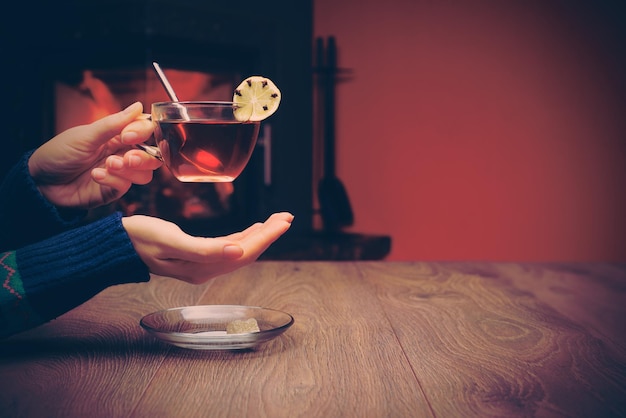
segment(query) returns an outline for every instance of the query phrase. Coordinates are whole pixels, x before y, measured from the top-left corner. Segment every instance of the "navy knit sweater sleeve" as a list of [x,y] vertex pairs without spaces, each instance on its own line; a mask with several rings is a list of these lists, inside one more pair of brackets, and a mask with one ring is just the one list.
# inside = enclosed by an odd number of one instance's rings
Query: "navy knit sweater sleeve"
[[79,225],[87,212],[82,210],[65,210],[63,213],[43,197],[37,188],[28,170],[28,161],[33,151],[25,154],[13,168],[8,172],[0,185],[0,250],[13,249],[21,247],[27,244],[36,242]]
[[[68,221],[41,196],[30,180],[21,178],[18,172],[29,177],[22,166],[17,168],[5,180],[5,185],[0,189],[3,193],[9,189],[15,191],[14,199],[5,208],[6,196],[2,196],[2,217],[13,214],[13,221],[5,219],[1,220],[2,235],[8,230],[19,235],[33,223],[45,229],[36,233],[26,233],[27,239],[3,235],[3,244],[26,241],[30,243],[11,250],[0,246],[0,338],[31,328],[55,318],[81,304],[109,286],[133,282],[144,282],[149,280],[149,271],[134,249],[121,221],[121,213],[116,213],[86,225],[77,226],[79,217]],[[26,203],[34,205],[28,209],[29,218],[7,208],[18,201],[22,204]],[[15,184],[5,186],[10,179]],[[15,188],[19,183],[27,188]],[[30,216],[42,216],[37,219],[29,219]],[[48,236],[44,239],[37,240],[40,236]]]

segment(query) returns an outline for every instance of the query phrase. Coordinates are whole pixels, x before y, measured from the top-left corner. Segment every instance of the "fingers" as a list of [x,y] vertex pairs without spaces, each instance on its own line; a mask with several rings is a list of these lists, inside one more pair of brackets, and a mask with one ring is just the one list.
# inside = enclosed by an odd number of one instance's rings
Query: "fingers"
[[257,222],[249,227],[242,231],[233,233],[226,236],[223,238],[228,239],[234,241],[240,241],[247,236],[251,234],[255,231],[261,228],[262,228],[263,224],[259,222]]
[[177,258],[199,263],[209,263],[224,260],[236,260],[245,256],[244,264],[255,259],[277,239],[288,230],[293,219],[293,215],[285,212],[271,215],[264,223],[255,224],[239,234],[244,234],[239,240],[231,238],[237,234],[232,234],[227,237],[215,238],[192,237],[178,229],[173,233],[169,234],[168,241],[173,258]]
[[[191,242],[187,239],[173,245],[181,252],[178,258],[197,263],[193,268],[191,264],[185,263],[185,267],[179,263],[175,263],[177,267],[175,277],[190,283],[203,283],[210,279],[237,269],[254,262],[272,243],[288,230],[294,217],[288,213],[279,213],[271,215],[264,223],[257,223],[239,233],[229,235],[228,239],[239,236],[241,238],[234,243],[228,243],[227,238],[196,238],[204,241],[195,241],[198,243],[186,246]],[[216,251],[222,245],[221,253]]]
[[288,212],[279,212],[271,215],[268,219],[268,221],[273,221],[271,222],[280,221],[286,222],[290,224],[292,223],[294,219],[294,215]]
[[[134,150],[127,151],[122,158],[122,163],[117,162],[112,160],[111,163],[112,164],[111,169],[118,169],[123,168],[137,170],[148,170],[152,171],[157,169],[162,166],[163,162],[156,158],[155,158],[143,151],[138,149],[132,149]],[[107,160],[107,165],[110,163]]]
[[151,136],[154,128],[153,122],[145,117],[146,115],[142,114],[131,122],[122,130],[120,139],[123,144],[132,145],[144,142]]
[[92,171],[92,178],[100,184],[116,188],[125,187],[125,182],[136,184],[147,184],[153,179],[153,171],[161,166],[162,162],[140,150],[132,150],[121,156],[113,155],[108,157],[106,161],[105,168],[97,168]]
[[[134,215],[122,218],[122,222],[138,253],[150,267],[156,262],[163,263],[193,263],[204,264],[239,258],[244,252],[239,245],[222,238],[207,238],[190,236],[180,229],[176,224],[159,218],[141,215]],[[175,272],[152,271],[158,274],[172,274]]]
[[261,226],[253,226],[251,230],[244,234],[239,243],[243,247],[245,254],[243,255],[251,261],[256,259],[264,251],[275,241],[289,229],[294,218],[292,214],[285,212],[272,214]]
[[[135,102],[123,110],[117,113],[109,115],[92,123],[89,138],[91,145],[95,148],[105,143],[115,136],[120,134],[128,125],[142,115],[143,105],[139,102]],[[147,127],[142,124],[137,123],[133,125],[134,127],[142,126]],[[140,132],[144,132],[142,129]]]
[[[107,170],[103,168],[96,168],[91,171],[91,176],[94,181],[102,186],[106,186],[114,189],[118,191],[118,195],[123,194],[130,189],[133,182],[124,177],[113,175]],[[139,184],[147,184],[145,183],[136,183]]]
[[264,223],[258,222],[250,226],[242,231],[233,233],[224,237],[225,238],[235,241],[239,241],[251,235],[256,231],[260,229],[264,228],[265,223],[270,222],[276,222],[281,220],[289,223],[289,224],[293,221],[294,217],[291,213],[285,212],[281,212],[272,214]]
[[244,249],[238,244],[223,239],[213,238],[193,237],[193,239],[187,237],[177,244],[176,249],[176,254],[178,259],[203,265],[209,265],[218,262],[232,262],[241,258],[244,254]]

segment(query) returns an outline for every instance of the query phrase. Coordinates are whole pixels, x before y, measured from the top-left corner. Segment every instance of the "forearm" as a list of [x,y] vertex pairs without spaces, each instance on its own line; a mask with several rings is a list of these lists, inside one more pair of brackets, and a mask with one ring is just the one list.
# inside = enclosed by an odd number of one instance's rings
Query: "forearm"
[[17,164],[9,171],[0,185],[0,251],[17,248],[52,236],[78,225],[87,212],[78,210],[69,212],[62,215],[57,208],[45,199],[38,190],[28,170],[28,160],[31,154],[30,152],[23,156]]
[[124,283],[148,281],[149,277],[148,269],[136,253],[121,223],[121,214],[115,214],[91,224],[62,233],[51,238],[25,247],[13,252],[0,254],[0,279],[4,284],[0,289],[0,338],[28,329],[55,318],[83,303],[107,287]]

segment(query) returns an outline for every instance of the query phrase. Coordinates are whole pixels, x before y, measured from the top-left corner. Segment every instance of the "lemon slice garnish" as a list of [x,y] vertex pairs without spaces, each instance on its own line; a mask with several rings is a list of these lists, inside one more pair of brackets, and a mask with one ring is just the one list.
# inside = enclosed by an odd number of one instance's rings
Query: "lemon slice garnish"
[[235,90],[233,100],[237,107],[234,111],[235,118],[240,121],[260,121],[265,119],[274,113],[277,109],[279,105],[281,97],[281,93],[274,83],[266,77],[258,76],[252,76],[245,79]]

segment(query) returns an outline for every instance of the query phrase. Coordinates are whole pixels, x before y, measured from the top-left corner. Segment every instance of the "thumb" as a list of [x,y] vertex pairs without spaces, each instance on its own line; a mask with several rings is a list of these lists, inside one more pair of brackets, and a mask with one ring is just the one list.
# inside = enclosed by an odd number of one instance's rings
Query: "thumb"
[[187,235],[179,241],[174,240],[170,240],[171,247],[169,252],[171,257],[190,262],[201,263],[215,262],[227,260],[235,260],[243,256],[244,250],[239,244],[228,240],[217,238],[193,237]]
[[105,143],[115,136],[121,133],[124,128],[142,114],[143,106],[141,102],[135,102],[122,111],[109,115],[90,124],[91,128],[91,133],[89,136],[91,144],[96,147]]

